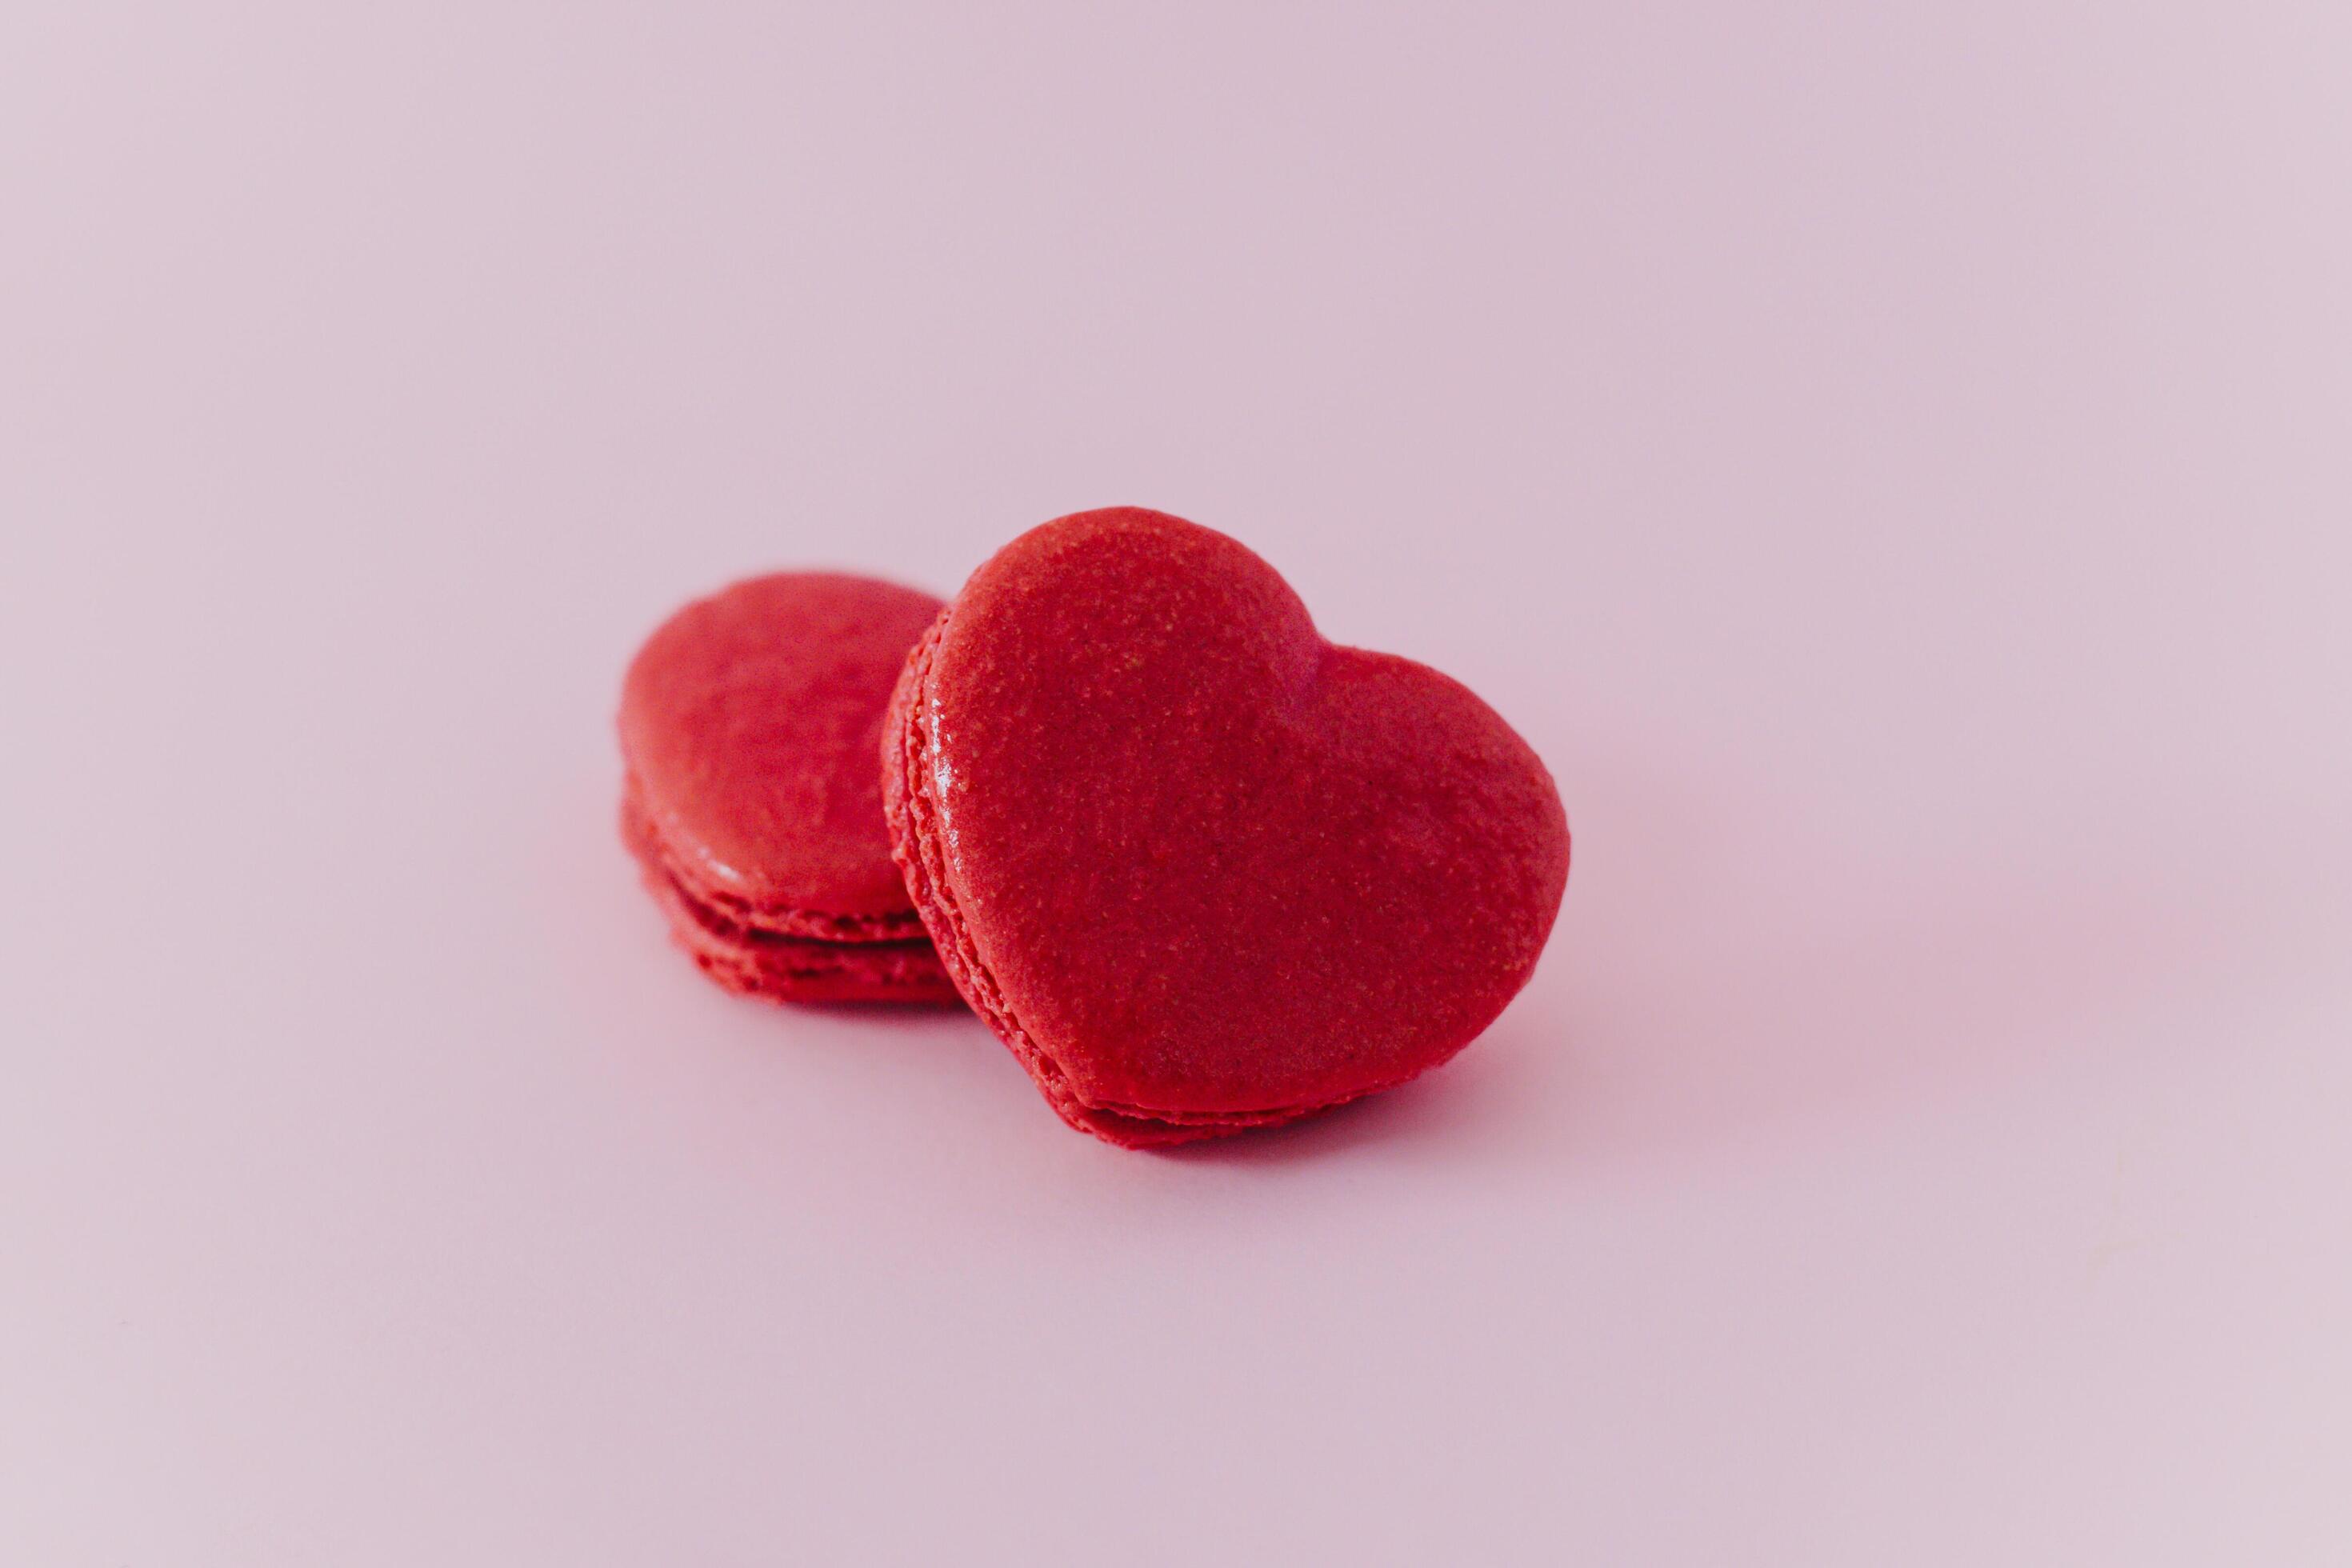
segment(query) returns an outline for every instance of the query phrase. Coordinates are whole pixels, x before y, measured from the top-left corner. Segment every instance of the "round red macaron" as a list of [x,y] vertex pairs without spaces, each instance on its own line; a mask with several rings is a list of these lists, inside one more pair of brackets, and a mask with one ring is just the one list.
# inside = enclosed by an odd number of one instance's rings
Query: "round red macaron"
[[791,1001],[950,1001],[955,994],[892,862],[874,758],[893,683],[910,648],[941,606],[934,596],[890,584],[833,573],[785,573],[748,579],[677,612],[642,647],[625,676],[618,726],[626,771],[622,832],[680,943],[707,973],[730,990]]
[[1285,1121],[1404,1081],[1446,1059],[1480,1033],[1530,977],[1564,893],[1570,839],[1555,785],[1538,758],[1497,714],[1457,682],[1410,660],[1328,644],[1280,575],[1234,539],[1171,516],[1135,508],[1063,517],[1026,533],[982,565],[925,635],[901,675],[883,742],[886,815],[909,889],[955,983],[1072,1125],[1123,1146],[1175,1142]]

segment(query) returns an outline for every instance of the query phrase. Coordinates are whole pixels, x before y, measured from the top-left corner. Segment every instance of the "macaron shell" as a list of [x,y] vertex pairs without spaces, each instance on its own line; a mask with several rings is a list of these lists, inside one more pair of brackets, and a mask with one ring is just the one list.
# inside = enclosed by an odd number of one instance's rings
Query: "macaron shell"
[[1555,788],[1538,758],[1496,713],[1456,682],[1406,659],[1328,645],[1281,577],[1235,541],[1161,513],[1119,509],[1056,520],[1014,542],[973,576],[910,661],[893,706],[887,808],[909,889],[960,985],[1072,1123],[1119,1142],[1173,1141],[1280,1121],[1396,1084],[1444,1060],[1478,1034],[1532,973],[1566,884],[1570,837]]
[[681,882],[757,926],[835,940],[899,941],[912,933],[911,905],[891,858],[874,758],[893,683],[909,648],[941,607],[934,596],[890,584],[837,574],[795,573],[752,578],[685,607],[656,630],[634,660],[625,680],[620,723],[623,750],[652,837]]
[[730,925],[753,933],[835,942],[872,943],[928,938],[913,909],[879,914],[841,915],[780,905],[759,906],[711,874],[707,858],[690,847],[682,850],[664,834],[646,805],[644,788],[633,775],[625,780],[624,806],[625,835],[634,854],[678,889],[696,908]]
[[958,995],[928,935],[852,942],[791,936],[750,927],[726,910],[702,901],[674,876],[650,836],[649,825],[633,795],[624,798],[622,835],[638,862],[645,885],[666,914],[673,939],[711,979],[731,992],[784,1003],[864,1002],[952,1003]]

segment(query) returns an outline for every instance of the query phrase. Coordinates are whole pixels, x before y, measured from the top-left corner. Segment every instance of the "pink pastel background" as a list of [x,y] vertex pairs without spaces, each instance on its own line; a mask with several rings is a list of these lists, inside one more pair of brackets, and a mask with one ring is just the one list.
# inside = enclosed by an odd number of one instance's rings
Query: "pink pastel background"
[[[2352,12],[2336,0],[1381,7],[11,2],[0,26],[0,1562],[39,1568],[846,1563],[2345,1563],[2352,1545]],[[679,600],[754,569],[825,563],[949,591],[1000,542],[1054,513],[1121,500],[1163,506],[1238,534],[1290,576],[1331,636],[1423,658],[1486,694],[1553,765],[1577,832],[1568,904],[1537,981],[1467,1056],[1412,1088],[1293,1131],[1168,1158],[1122,1154],[1066,1132],[976,1021],[773,1010],[721,996],[669,947],[615,840],[614,691],[633,645]]]

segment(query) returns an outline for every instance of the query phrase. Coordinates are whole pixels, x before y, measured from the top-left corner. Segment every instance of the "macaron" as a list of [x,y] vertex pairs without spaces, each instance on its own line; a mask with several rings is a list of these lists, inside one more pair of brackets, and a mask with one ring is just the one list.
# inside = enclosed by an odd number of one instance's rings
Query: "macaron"
[[1064,517],[1026,532],[982,566],[923,636],[900,676],[883,737],[885,815],[909,893],[955,984],[1069,1125],[1125,1147],[1174,1143],[1281,1123],[1402,1083],[1449,1058],[1483,1031],[1531,977],[1561,904],[1570,861],[1570,830],[1553,780],[1531,747],[1460,683],[1409,659],[1329,644],[1274,568],[1230,537],[1161,512],[1122,507]]
[[618,731],[625,768],[621,831],[679,945],[719,984],[739,993],[793,1002],[951,1002],[956,995],[893,862],[874,760],[894,682],[911,647],[941,606],[934,596],[887,583],[832,573],[786,573],[751,578],[682,608],[654,633],[633,659],[624,683]]

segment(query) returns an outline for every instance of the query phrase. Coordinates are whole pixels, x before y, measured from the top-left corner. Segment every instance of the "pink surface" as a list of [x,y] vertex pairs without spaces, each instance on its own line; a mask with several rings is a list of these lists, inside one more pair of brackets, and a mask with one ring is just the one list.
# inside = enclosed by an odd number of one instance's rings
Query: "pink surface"
[[[2288,3],[1421,8],[1103,8],[297,6],[30,5],[0,16],[0,1561],[151,1565],[1187,1562],[1213,1553],[1369,1562],[2334,1563],[2352,1539],[2352,871],[2351,12]],[[671,952],[614,836],[613,693],[635,640],[683,598],[761,567],[835,564],[946,591],[1022,527],[1124,499],[1217,521],[1287,575],[1335,640],[1410,651],[1487,697],[1550,763],[1574,812],[1578,862],[1550,960],[1477,1047],[1420,1083],[1283,1134],[1143,1160],[1068,1135],[975,1018],[784,1013],[720,995]]]

